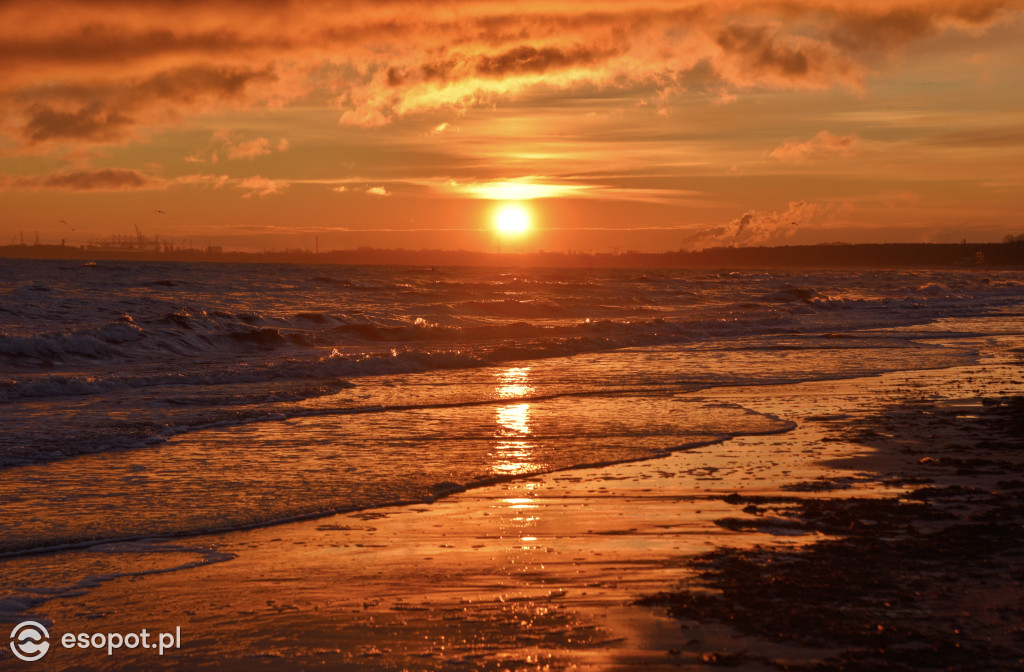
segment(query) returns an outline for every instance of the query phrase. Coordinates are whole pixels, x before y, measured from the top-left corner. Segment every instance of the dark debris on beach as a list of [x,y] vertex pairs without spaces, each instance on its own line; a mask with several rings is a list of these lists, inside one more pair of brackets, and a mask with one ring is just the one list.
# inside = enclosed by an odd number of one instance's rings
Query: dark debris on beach
[[732,530],[780,530],[826,534],[828,538],[797,548],[719,549],[688,561],[699,578],[678,590],[645,597],[641,604],[662,605],[683,623],[723,623],[742,633],[828,654],[783,659],[760,652],[752,640],[746,650],[716,652],[703,655],[704,665],[737,667],[749,662],[785,670],[815,671],[976,670],[1024,670],[1024,396],[984,400],[977,413],[960,413],[917,402],[892,409],[883,416],[868,419],[886,439],[884,448],[915,456],[921,451],[920,424],[913,431],[900,419],[905,413],[925,414],[935,437],[941,424],[973,439],[931,448],[927,457],[906,461],[915,467],[885,476],[884,483],[909,488],[902,497],[877,499],[829,497],[815,498],[812,487],[793,488],[806,496],[787,498],[746,497],[736,494],[723,498],[749,515],[717,521]]

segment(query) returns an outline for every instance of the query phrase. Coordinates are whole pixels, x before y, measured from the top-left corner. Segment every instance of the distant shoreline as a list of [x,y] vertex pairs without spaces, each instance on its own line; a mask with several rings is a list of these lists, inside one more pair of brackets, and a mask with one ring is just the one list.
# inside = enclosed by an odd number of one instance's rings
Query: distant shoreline
[[0,245],[0,258],[100,261],[128,261],[366,265],[587,268],[948,268],[975,269],[1024,268],[1024,241],[997,243],[920,243],[830,244],[770,247],[720,247],[701,250],[657,253],[626,252],[621,254],[560,252],[495,253],[466,251],[363,248],[320,252],[293,250],[278,252],[229,252],[220,248],[163,250],[113,250],[54,245]]

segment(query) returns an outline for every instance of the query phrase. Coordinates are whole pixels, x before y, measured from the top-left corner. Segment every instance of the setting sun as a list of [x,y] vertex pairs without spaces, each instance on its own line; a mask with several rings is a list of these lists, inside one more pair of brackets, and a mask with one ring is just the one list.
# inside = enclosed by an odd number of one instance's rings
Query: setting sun
[[530,226],[530,216],[523,207],[516,205],[504,207],[498,211],[496,219],[497,231],[503,235],[511,236],[520,235],[529,230]]

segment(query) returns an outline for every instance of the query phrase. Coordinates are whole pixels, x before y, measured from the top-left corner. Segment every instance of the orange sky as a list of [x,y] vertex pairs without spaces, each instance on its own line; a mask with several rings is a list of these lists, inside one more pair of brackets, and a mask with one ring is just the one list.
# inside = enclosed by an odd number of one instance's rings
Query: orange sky
[[825,0],[678,2],[312,2],[139,0],[72,2],[0,2],[0,246],[19,238],[77,245],[97,236],[130,232],[245,249],[311,247],[318,236],[321,250],[361,246],[494,250],[493,216],[500,204],[519,200],[532,215],[534,228],[515,248],[663,251],[707,246],[819,242],[995,240],[1024,231],[1024,4],[1015,1],[841,2]]

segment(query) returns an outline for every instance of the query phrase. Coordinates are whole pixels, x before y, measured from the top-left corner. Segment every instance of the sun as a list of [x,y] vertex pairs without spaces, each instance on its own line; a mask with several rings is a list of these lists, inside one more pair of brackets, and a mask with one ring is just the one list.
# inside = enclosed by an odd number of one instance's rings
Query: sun
[[516,205],[509,205],[501,208],[497,213],[495,221],[497,230],[502,236],[516,236],[521,235],[529,230],[531,223],[531,219],[529,214],[522,206]]

